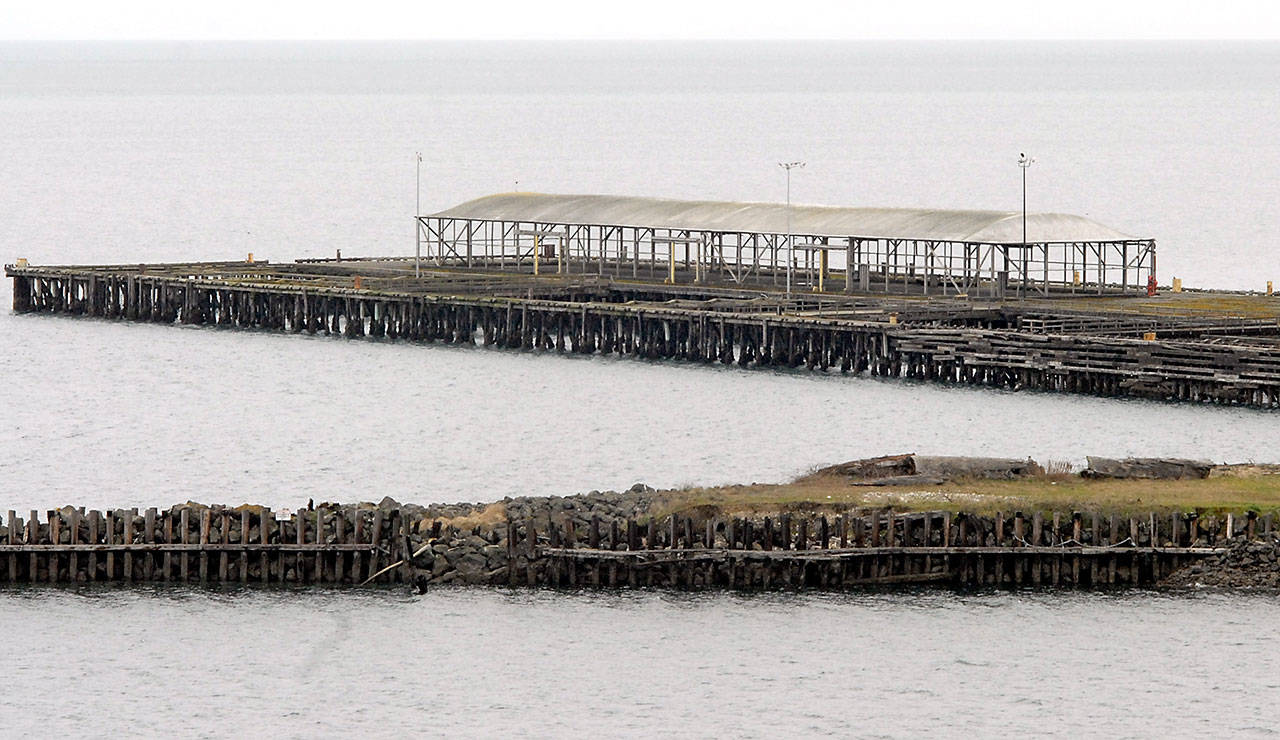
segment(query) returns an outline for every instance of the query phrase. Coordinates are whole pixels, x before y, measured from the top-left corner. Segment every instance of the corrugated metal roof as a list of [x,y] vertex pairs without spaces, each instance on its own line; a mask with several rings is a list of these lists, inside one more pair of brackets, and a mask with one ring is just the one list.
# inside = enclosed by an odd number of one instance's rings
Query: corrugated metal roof
[[[724,232],[786,233],[786,205],[781,203],[696,201],[609,195],[565,195],[530,193],[504,193],[482,197],[431,215],[444,218],[645,227]],[[794,234],[824,237],[863,237],[1005,244],[1022,242],[1022,212],[839,207],[807,205],[791,206],[792,230]],[[1101,242],[1137,239],[1084,217],[1067,214],[1027,213],[1027,237],[1029,242]]]

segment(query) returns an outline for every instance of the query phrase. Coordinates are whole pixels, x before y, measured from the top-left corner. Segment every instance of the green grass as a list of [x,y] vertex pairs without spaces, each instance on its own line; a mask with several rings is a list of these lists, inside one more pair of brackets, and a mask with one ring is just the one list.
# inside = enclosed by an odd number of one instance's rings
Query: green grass
[[853,486],[843,477],[828,476],[806,477],[790,483],[771,485],[741,485],[684,488],[662,492],[662,501],[655,514],[716,510],[719,514],[753,514],[790,511],[844,510],[850,508],[892,508],[896,511],[952,510],[976,513],[1009,512],[1096,511],[1108,513],[1127,514],[1181,510],[1208,513],[1248,511],[1280,512],[1280,474],[1251,477],[1219,477],[1189,480],[1132,480],[1086,479],[1066,474],[1010,480],[962,480],[934,486],[900,487]]

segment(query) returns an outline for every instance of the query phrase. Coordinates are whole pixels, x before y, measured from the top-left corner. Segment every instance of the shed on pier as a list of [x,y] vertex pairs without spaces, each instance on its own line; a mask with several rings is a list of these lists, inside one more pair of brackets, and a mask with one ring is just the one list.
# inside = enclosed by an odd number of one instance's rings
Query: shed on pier
[[966,294],[1017,295],[1142,290],[1155,271],[1155,240],[1133,237],[1079,215],[993,211],[846,207],[750,202],[689,201],[629,196],[508,193],[485,196],[418,219],[418,249],[432,263],[535,273],[584,273],[704,284],[779,285],[789,279],[799,288],[814,290],[876,291],[946,295]]

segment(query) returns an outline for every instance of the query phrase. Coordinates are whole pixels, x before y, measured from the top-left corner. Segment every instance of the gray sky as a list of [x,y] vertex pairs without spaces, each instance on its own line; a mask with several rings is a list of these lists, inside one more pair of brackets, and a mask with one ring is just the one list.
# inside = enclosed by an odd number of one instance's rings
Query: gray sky
[[1280,39],[1280,3],[1275,0],[1165,0],[1158,2],[1131,0],[844,0],[742,0],[702,2],[695,0],[464,0],[438,1],[332,0],[225,0],[195,3],[178,0],[20,0],[9,5],[0,21],[0,38],[11,40],[68,39],[365,39],[774,38],[891,39],[910,38],[1261,39]]

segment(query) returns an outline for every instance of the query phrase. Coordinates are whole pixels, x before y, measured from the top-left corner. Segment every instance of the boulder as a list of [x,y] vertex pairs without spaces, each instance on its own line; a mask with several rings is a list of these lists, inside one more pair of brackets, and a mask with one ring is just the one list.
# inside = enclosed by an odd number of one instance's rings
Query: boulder
[[1014,479],[1040,473],[1040,466],[1030,458],[1020,459],[956,456],[926,456],[914,455],[915,472],[920,475],[946,479],[969,478],[996,479]]
[[1041,467],[1031,459],[1017,459],[957,456],[924,456],[913,454],[903,454],[850,461],[818,470],[814,476],[844,476],[853,481],[885,481],[884,485],[936,484],[949,480],[965,478],[1011,479],[1039,473]]
[[1203,478],[1207,478],[1214,466],[1211,462],[1171,458],[1126,458],[1122,460],[1090,456],[1086,458],[1089,466],[1080,474],[1086,477],[1094,478],[1139,479],[1164,479],[1169,480]]
[[814,475],[839,475],[857,479],[874,479],[914,475],[916,471],[915,454],[903,454],[850,461],[818,470]]

